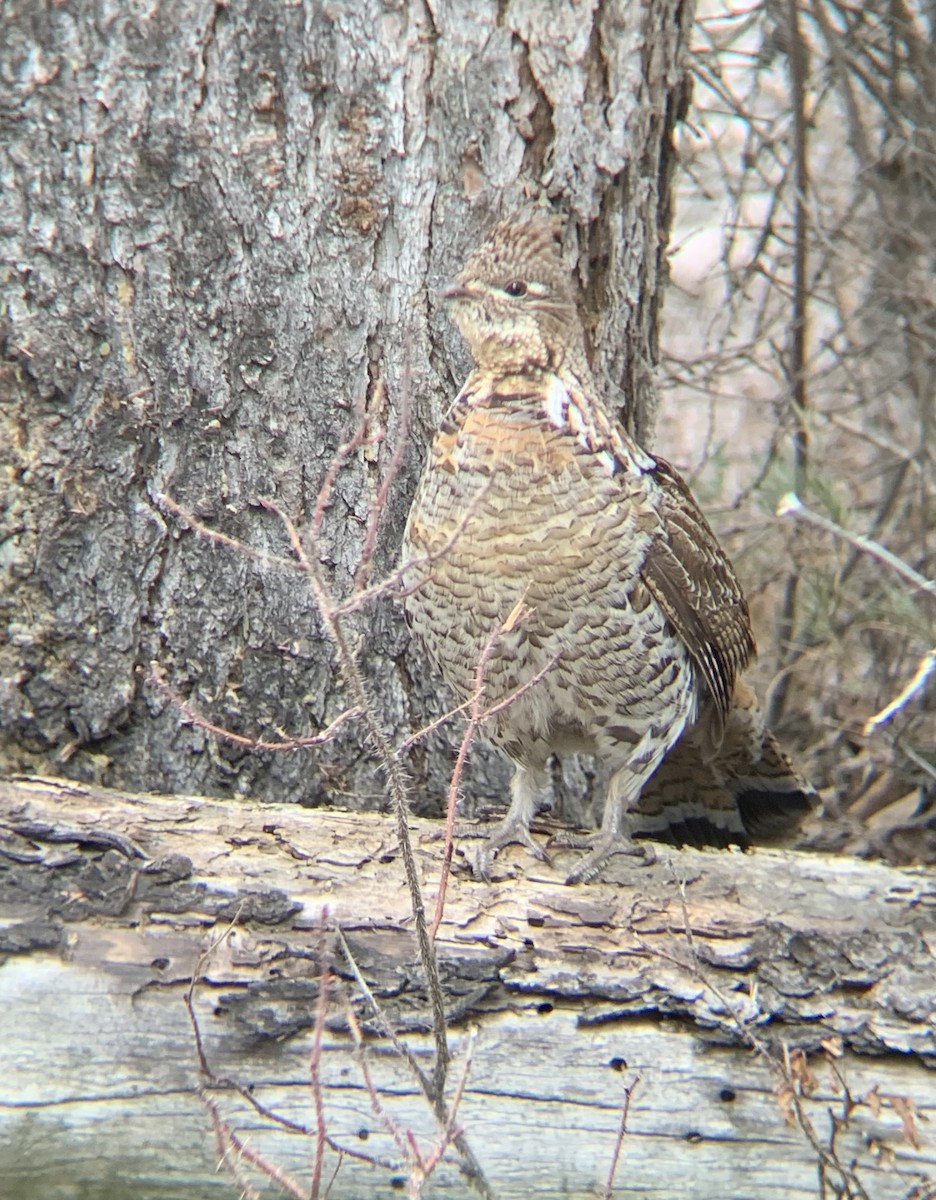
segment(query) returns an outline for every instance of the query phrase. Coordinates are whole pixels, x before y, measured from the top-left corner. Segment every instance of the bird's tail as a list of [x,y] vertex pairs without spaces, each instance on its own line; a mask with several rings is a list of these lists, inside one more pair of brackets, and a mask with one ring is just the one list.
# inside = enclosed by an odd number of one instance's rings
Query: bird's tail
[[818,800],[812,787],[803,780],[764,722],[754,690],[738,679],[720,745],[712,747],[698,727],[683,736],[645,787],[631,815],[633,832],[685,844],[706,845],[790,844]]

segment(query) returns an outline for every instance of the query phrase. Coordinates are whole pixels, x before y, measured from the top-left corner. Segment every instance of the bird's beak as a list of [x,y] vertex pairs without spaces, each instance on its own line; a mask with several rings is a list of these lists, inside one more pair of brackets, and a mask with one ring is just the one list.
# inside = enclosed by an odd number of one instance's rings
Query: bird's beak
[[443,300],[448,301],[455,301],[469,298],[472,294],[469,288],[457,281],[453,282],[445,286],[440,293]]

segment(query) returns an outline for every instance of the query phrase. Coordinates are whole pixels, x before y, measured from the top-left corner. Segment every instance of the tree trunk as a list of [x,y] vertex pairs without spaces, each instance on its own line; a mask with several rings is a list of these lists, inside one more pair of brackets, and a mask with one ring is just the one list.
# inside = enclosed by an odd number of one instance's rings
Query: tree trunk
[[[476,1042],[458,1118],[491,1194],[506,1198],[594,1196],[610,1174],[626,1090],[634,1084],[614,1194],[649,1198],[869,1196],[879,1200],[929,1196],[936,1181],[936,1059],[932,873],[812,854],[663,851],[653,867],[619,861],[607,883],[565,888],[562,872],[507,853],[502,878],[489,885],[455,874],[436,943],[455,1059],[449,1073],[449,1098],[462,1077],[468,1044]],[[0,781],[0,1193],[10,1200],[71,1200],[76,1195],[223,1197],[238,1195],[231,1171],[259,1180],[242,1153],[221,1173],[185,996],[195,976],[193,1006],[213,1083],[206,1093],[236,1136],[309,1189],[316,1142],[260,1115],[251,1100],[314,1131],[316,1095],[309,1078],[316,1032],[323,1043],[317,1069],[323,1129],[337,1146],[379,1159],[382,1166],[345,1157],[329,1194],[335,1199],[395,1194],[418,1174],[393,1136],[413,1137],[427,1160],[440,1132],[413,1073],[381,1032],[335,934],[339,925],[363,978],[418,1063],[429,1065],[433,1049],[394,825],[385,817],[179,796],[127,795],[52,781]],[[437,890],[442,850],[437,823],[414,822],[417,865],[429,903]],[[425,1194],[467,1196],[475,1193],[451,1147]],[[349,1031],[349,1009],[363,1025],[373,1089],[369,1089]],[[127,857],[109,845],[131,838],[150,858]],[[338,980],[319,1009],[319,984],[325,967]],[[340,1160],[330,1145],[324,1151],[324,1187]]]
[[[302,578],[271,561],[289,550],[279,519],[257,505],[269,499],[304,526],[337,450],[366,413],[366,439],[340,470],[315,553],[336,596],[347,595],[361,557],[369,519],[380,502],[376,576],[392,567],[425,445],[466,371],[466,352],[436,299],[437,289],[495,221],[530,195],[545,196],[570,219],[568,234],[593,318],[597,365],[610,384],[624,387],[636,428],[650,433],[657,319],[670,200],[671,134],[685,85],[681,57],[691,4],[665,0],[644,4],[437,3],[340,0],[330,4],[215,4],[173,0],[146,8],[89,0],[69,5],[13,0],[2,9],[3,112],[2,439],[12,455],[5,499],[6,639],[0,639],[2,763],[126,787],[374,806],[382,795],[354,724],[325,752],[257,753],[209,738],[152,684],[149,663],[158,659],[173,686],[216,723],[248,735],[314,734],[348,705],[316,605]],[[440,709],[436,686],[410,651],[398,606],[383,599],[356,614],[353,629],[377,707],[390,732],[410,731]],[[438,737],[413,763],[419,801],[432,808],[450,772],[446,737]],[[479,747],[468,791],[502,798],[503,766]],[[205,539],[163,501],[166,495],[200,521],[249,545],[261,560]],[[384,503],[379,493],[405,435],[402,466]]]

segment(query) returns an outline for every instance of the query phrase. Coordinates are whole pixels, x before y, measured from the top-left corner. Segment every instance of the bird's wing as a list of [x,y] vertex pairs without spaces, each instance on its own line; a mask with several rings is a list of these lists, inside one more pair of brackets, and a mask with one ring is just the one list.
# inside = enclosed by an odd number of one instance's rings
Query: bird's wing
[[748,608],[735,572],[683,479],[665,460],[654,457],[655,506],[660,522],[651,542],[640,574],[686,647],[724,721],[731,707],[735,679],[756,653]]

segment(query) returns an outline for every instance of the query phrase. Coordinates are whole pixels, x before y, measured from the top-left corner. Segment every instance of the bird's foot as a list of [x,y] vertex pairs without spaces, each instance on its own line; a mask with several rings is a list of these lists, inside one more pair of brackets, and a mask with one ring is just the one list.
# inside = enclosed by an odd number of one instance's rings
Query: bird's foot
[[456,828],[456,835],[461,837],[485,839],[475,855],[469,859],[473,874],[477,878],[490,882],[492,865],[500,850],[510,844],[519,844],[526,848],[536,860],[549,864],[550,859],[540,844],[534,840],[528,828],[524,822],[516,818],[507,817],[489,833],[489,827],[475,825]]
[[646,867],[656,861],[656,855],[651,844],[645,843],[635,843],[626,833],[599,831],[588,834],[560,833],[551,839],[550,844],[590,851],[566,878],[566,883],[570,885],[587,882],[595,878],[611,858],[622,854],[640,858]]

